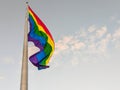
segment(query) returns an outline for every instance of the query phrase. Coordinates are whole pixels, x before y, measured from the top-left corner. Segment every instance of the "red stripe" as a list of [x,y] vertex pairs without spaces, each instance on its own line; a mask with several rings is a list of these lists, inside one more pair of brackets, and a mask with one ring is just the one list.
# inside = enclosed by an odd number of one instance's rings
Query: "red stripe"
[[46,26],[42,21],[33,11],[30,7],[29,5],[28,7],[29,11],[31,11],[33,15],[36,19],[38,24],[43,27],[44,31],[45,29],[46,34],[48,34],[52,40],[54,42],[53,38]]

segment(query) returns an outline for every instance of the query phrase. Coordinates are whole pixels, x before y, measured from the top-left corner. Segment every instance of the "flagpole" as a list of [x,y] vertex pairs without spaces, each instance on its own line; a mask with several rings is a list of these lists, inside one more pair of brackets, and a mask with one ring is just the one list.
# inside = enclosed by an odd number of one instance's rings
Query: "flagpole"
[[21,79],[20,90],[28,90],[28,2],[26,2],[26,13],[25,20],[24,33],[24,38],[23,51],[22,64],[21,75]]

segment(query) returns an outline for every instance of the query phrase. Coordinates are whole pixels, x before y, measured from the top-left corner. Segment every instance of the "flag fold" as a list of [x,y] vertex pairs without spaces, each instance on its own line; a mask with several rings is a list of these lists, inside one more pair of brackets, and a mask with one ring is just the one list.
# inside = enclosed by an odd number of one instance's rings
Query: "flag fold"
[[29,5],[28,8],[29,18],[28,18],[30,26],[30,30],[28,34],[28,41],[29,41],[33,42],[36,47],[40,49],[38,52],[30,56],[29,59],[34,66],[38,67],[39,70],[48,68],[50,66],[47,66],[53,53],[54,49],[55,46],[54,41],[51,34],[50,33],[48,29],[44,23],[42,21],[33,11],[30,7]]

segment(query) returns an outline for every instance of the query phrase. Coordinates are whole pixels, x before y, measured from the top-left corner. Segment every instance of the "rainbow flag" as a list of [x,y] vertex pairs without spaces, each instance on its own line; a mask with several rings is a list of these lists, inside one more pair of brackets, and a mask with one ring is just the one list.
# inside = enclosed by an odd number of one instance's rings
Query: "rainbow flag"
[[28,41],[30,41],[34,43],[34,45],[40,49],[40,51],[30,56],[29,59],[34,66],[38,67],[39,70],[48,68],[49,67],[48,64],[53,53],[55,46],[54,41],[51,34],[50,33],[46,26],[40,19],[33,11],[30,7],[29,5],[28,8],[29,16],[30,30],[28,34]]

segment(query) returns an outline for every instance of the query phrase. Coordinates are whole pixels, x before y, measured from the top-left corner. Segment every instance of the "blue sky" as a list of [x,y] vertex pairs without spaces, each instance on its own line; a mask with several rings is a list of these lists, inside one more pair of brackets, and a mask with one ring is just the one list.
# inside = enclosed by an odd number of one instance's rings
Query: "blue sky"
[[[40,90],[38,89],[47,90],[120,90],[120,55],[119,57],[120,49],[120,9],[119,0],[112,0],[114,1],[106,0],[59,0],[40,0],[36,1],[30,0],[30,6],[36,13],[44,22],[46,24],[53,36],[55,41],[56,47],[55,51],[50,63],[50,68],[45,70],[39,71],[29,61],[29,90]],[[0,21],[0,25],[1,29],[0,38],[1,43],[0,48],[0,89],[5,90],[19,90],[20,88],[21,61],[22,57],[23,39],[24,28],[25,14],[25,1],[20,1],[12,0],[14,1],[1,0],[0,5],[0,10],[1,14]],[[37,50],[31,45],[29,48],[29,54],[30,54]]]

